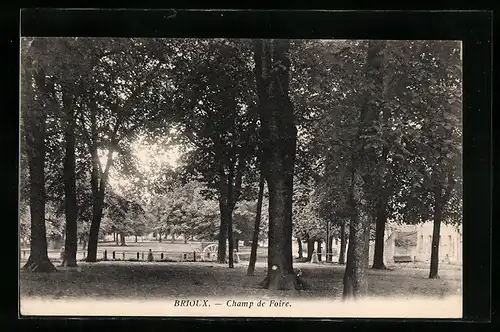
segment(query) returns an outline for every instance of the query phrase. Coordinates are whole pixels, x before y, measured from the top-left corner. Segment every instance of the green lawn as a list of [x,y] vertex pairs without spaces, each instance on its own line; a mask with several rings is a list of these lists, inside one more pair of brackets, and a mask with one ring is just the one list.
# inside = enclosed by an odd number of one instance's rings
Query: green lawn
[[[62,299],[67,298],[85,298],[89,297],[105,299],[117,298],[156,299],[176,297],[203,296],[262,296],[269,295],[269,291],[260,288],[259,283],[265,276],[265,266],[261,263],[257,264],[255,276],[246,277],[247,262],[243,262],[230,269],[223,265],[211,263],[192,263],[101,262],[91,264],[82,262],[76,270],[59,268],[59,272],[51,274],[33,274],[21,271],[21,283],[20,288],[22,297]],[[369,269],[368,276],[369,292],[371,296],[391,297],[396,296],[410,297],[417,296],[440,298],[451,295],[460,295],[462,290],[462,270],[460,266],[444,265],[440,272],[441,279],[428,279],[428,266],[420,264],[397,265],[391,270],[377,271]],[[305,291],[295,292],[277,292],[276,295],[306,298],[341,298],[344,266],[335,265],[303,263],[295,263],[293,267],[302,269],[302,277],[308,286]]]

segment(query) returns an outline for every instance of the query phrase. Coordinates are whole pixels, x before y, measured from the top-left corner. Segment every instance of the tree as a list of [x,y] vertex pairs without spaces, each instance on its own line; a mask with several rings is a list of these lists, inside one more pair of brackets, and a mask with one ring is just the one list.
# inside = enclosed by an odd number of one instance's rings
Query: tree
[[36,54],[45,50],[46,45],[43,39],[23,40],[21,63],[21,76],[22,82],[21,87],[23,103],[22,110],[22,119],[29,170],[30,192],[30,216],[31,224],[30,255],[24,269],[34,272],[53,272],[57,270],[48,258],[45,222],[45,176],[44,172],[45,158],[45,145],[46,117],[44,109],[46,106],[42,100],[36,96],[33,90],[38,88],[41,93],[46,93],[47,85],[45,72],[43,67],[39,67],[35,61]]
[[251,251],[248,269],[247,272],[247,276],[252,276],[254,273],[257,256],[257,248],[260,230],[261,224],[261,220],[262,208],[264,192],[265,181],[265,177],[262,171],[261,172],[259,182],[259,190],[258,195],[257,208],[255,216],[255,221],[252,239]]
[[290,40],[255,40],[254,48],[255,75],[259,105],[261,128],[262,167],[266,178],[269,192],[269,236],[268,259],[268,274],[264,283],[268,289],[296,289],[299,285],[299,281],[293,270],[292,247],[292,206],[294,167],[296,150],[297,130],[295,126],[294,111],[289,95],[289,76],[290,60],[289,56]]
[[[91,185],[93,196],[93,216],[89,232],[89,240],[87,261],[95,263],[97,256],[97,247],[100,225],[103,214],[103,207],[110,171],[114,162],[115,154],[127,155],[131,138],[143,127],[152,126],[161,126],[164,120],[168,119],[167,114],[170,110],[167,95],[171,88],[169,84],[170,79],[164,75],[169,69],[169,57],[172,53],[169,47],[155,39],[151,40],[132,39],[124,41],[120,40],[107,39],[92,48],[95,58],[92,62],[93,82],[87,86],[87,98],[81,102],[81,107],[89,112],[81,112],[80,125],[92,160]],[[104,166],[100,161],[100,153],[105,155]]]
[[226,237],[229,244],[229,267],[233,267],[233,212],[240,197],[244,182],[244,178],[255,151],[256,114],[253,105],[253,93],[250,83],[251,72],[249,68],[245,42],[222,40],[198,41],[192,50],[186,49],[190,70],[186,69],[187,78],[182,77],[179,88],[186,92],[176,100],[180,121],[180,133],[187,137],[192,150],[187,153],[184,160],[186,173],[190,178],[203,182],[207,187],[207,198],[218,197],[221,219],[219,236],[218,263],[226,262]]
[[350,164],[350,187],[348,199],[348,203],[351,210],[349,238],[349,246],[347,254],[347,262],[344,277],[343,299],[367,295],[366,266],[368,254],[368,244],[371,226],[370,224],[375,194],[372,192],[374,175],[371,167],[378,147],[371,144],[370,138],[375,135],[373,125],[379,114],[383,85],[382,78],[380,72],[384,57],[381,43],[374,41],[370,41],[368,46],[365,69],[364,84],[361,92],[364,99],[360,111],[356,135],[353,142],[353,153]]
[[[428,41],[414,45],[407,63],[407,70],[414,84],[407,84],[400,88],[399,94],[403,100],[411,100],[413,112],[409,112],[408,117],[415,116],[413,120],[407,122],[405,128],[407,132],[412,134],[411,139],[405,140],[405,149],[408,166],[407,171],[407,179],[401,189],[398,198],[403,216],[411,222],[433,220],[433,235],[429,278],[438,278],[439,248],[439,235],[441,222],[462,222],[455,214],[461,205],[461,116],[462,106],[460,46],[455,42],[432,42]],[[414,100],[415,95],[421,96],[418,100]]]

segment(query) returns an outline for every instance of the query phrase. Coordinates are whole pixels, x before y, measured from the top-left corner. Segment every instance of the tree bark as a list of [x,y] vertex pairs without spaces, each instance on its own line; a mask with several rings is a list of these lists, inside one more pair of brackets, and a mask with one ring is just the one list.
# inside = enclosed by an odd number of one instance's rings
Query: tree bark
[[[47,242],[45,220],[45,176],[44,172],[45,160],[45,144],[46,122],[45,112],[43,110],[26,107],[23,111],[23,120],[29,168],[30,194],[29,193],[30,205],[31,228],[30,251],[30,255],[23,269],[33,272],[55,272],[56,269],[48,257],[47,248]],[[24,72],[23,90],[27,92],[25,95],[27,100],[26,104],[32,105],[32,99],[31,88],[30,75]],[[39,89],[45,89],[45,75],[43,71],[35,74],[36,83]]]
[[234,268],[234,245],[233,230],[232,209],[228,208],[227,209],[227,217],[226,215],[227,221],[228,241],[228,260],[229,268]]
[[374,250],[374,256],[372,268],[375,269],[386,269],[384,262],[384,251],[385,231],[386,217],[384,209],[382,206],[379,206],[377,210],[376,223],[375,243]]
[[76,256],[77,254],[77,208],[76,185],[76,180],[75,141],[76,119],[74,113],[72,98],[67,91],[63,91],[63,102],[65,117],[65,152],[63,172],[64,174],[65,208],[66,225],[65,230],[65,245],[64,256],[62,264],[64,266],[73,267],[77,266]]
[[315,241],[314,240],[309,238],[307,242],[307,248],[308,254],[307,252],[307,257],[306,261],[310,262],[312,259],[313,254],[314,250],[314,245]]
[[98,148],[97,144],[98,140],[97,125],[97,103],[94,101],[90,109],[91,127],[91,148],[90,146],[92,160],[91,183],[93,198],[93,214],[89,234],[88,249],[86,261],[89,262],[97,262],[97,250],[99,238],[99,232],[103,214],[105,191],[108,181],[109,171],[112,166],[113,160],[114,144],[116,144],[116,133],[118,129],[118,122],[115,126],[111,139],[111,146],[109,147],[104,171],[101,168],[98,152]]
[[317,249],[318,261],[322,262],[322,242],[323,241],[319,240],[317,242]]
[[89,231],[89,239],[87,249],[87,257],[86,262],[97,262],[97,250],[99,234],[100,223],[102,219],[103,203],[103,198],[99,193],[94,197],[93,208],[93,215],[92,220]]
[[162,235],[163,235],[160,231],[158,234],[158,240],[161,244],[162,240]]
[[226,243],[228,231],[227,230],[228,228],[226,215],[224,205],[223,207],[223,202],[219,202],[221,217],[221,221],[219,230],[218,249],[217,262],[223,265],[226,261]]
[[331,221],[327,220],[326,227],[326,238],[325,255],[325,261],[329,261],[329,257],[332,257],[328,254],[330,254],[330,222]]
[[345,224],[345,220],[341,222],[340,237],[340,248],[338,264],[344,265],[345,263],[346,249],[347,239],[345,230],[346,226]]
[[138,241],[138,237],[139,236],[135,235],[135,238],[134,242],[137,243]]
[[372,174],[373,160],[377,160],[375,152],[369,145],[365,138],[376,134],[373,123],[378,117],[383,97],[383,79],[382,70],[384,59],[383,51],[386,42],[376,41],[369,41],[365,69],[365,81],[374,87],[364,92],[359,116],[357,133],[352,144],[354,148],[351,158],[351,186],[349,194],[349,202],[351,214],[347,264],[344,276],[344,285],[343,298],[348,299],[367,295],[367,288],[366,270],[368,263],[370,231],[370,218],[373,214],[369,209],[368,201],[372,200],[374,183]]
[[327,254],[326,261],[328,262],[332,262],[333,260],[333,243],[334,237],[333,235],[329,235],[329,240],[327,248]]
[[113,243],[114,241],[117,245],[118,244],[117,235],[116,237],[116,233],[117,232],[113,231]]
[[260,107],[261,131],[263,158],[266,169],[265,174],[269,191],[269,226],[268,273],[263,285],[269,289],[289,290],[298,288],[300,284],[298,279],[293,270],[292,237],[292,208],[293,180],[296,146],[297,131],[295,124],[293,106],[289,97],[289,73],[290,63],[289,54],[290,40],[277,40],[267,41],[257,40],[255,44],[255,75]]
[[299,259],[303,259],[303,254],[302,241],[299,237],[297,240],[298,246],[298,257]]
[[121,246],[125,246],[126,245],[125,236],[125,235],[122,231],[120,234],[120,244]]
[[262,171],[261,172],[259,182],[259,188],[257,204],[257,209],[256,213],[254,229],[252,238],[252,242],[250,259],[248,268],[247,273],[248,276],[252,276],[254,273],[257,254],[258,239],[260,230],[261,216],[263,200],[264,189],[265,183],[265,177]]
[[359,297],[367,295],[366,264],[368,252],[366,250],[369,237],[369,217],[365,209],[365,199],[363,191],[363,180],[359,174],[353,174],[353,184],[351,185],[350,202],[351,216],[349,236],[349,244],[347,256],[347,263],[344,275],[344,280],[343,299],[347,299]]
[[429,279],[440,279],[438,272],[439,258],[440,234],[440,229],[442,218],[442,190],[439,183],[434,191],[434,212],[433,229],[432,242],[431,255],[430,268]]

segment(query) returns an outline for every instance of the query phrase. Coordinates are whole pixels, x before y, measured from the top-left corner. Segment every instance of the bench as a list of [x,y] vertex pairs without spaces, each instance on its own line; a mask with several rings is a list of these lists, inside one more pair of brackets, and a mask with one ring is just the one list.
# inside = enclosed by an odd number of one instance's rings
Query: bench
[[404,255],[400,256],[394,256],[394,262],[396,263],[413,262],[413,260],[411,256],[407,255]]

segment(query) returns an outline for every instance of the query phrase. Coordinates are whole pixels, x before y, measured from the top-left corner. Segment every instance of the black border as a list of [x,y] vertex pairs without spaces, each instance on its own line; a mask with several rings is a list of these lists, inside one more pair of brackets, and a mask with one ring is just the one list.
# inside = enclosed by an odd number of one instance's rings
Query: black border
[[[491,283],[491,205],[492,145],[491,141],[492,21],[492,13],[487,11],[447,12],[411,11],[291,11],[189,10],[79,10],[29,9],[21,12],[21,36],[103,36],[126,37],[137,36],[176,37],[317,38],[378,39],[448,39],[463,40],[464,54],[464,228],[464,321],[488,321],[490,317]],[[90,328],[108,321],[103,319],[85,320],[68,320],[60,318],[23,318],[23,322],[32,327],[36,321],[44,325],[49,322],[69,328],[78,327],[82,321]],[[126,318],[113,320],[122,327],[144,328],[141,317],[138,322]],[[372,320],[356,319],[359,328],[379,322],[400,322],[400,320]],[[267,322],[271,328],[281,327],[266,319],[242,319],[248,322]],[[242,320],[227,318],[224,322],[219,319],[215,320],[226,325]],[[311,321],[316,319],[289,319],[294,324]],[[167,319],[185,324],[193,319]],[[210,321],[197,321],[198,326],[211,326]],[[17,67],[19,41],[8,46],[16,46],[16,65]],[[416,320],[410,319],[414,326],[420,325]],[[18,89],[14,100],[18,101]]]

